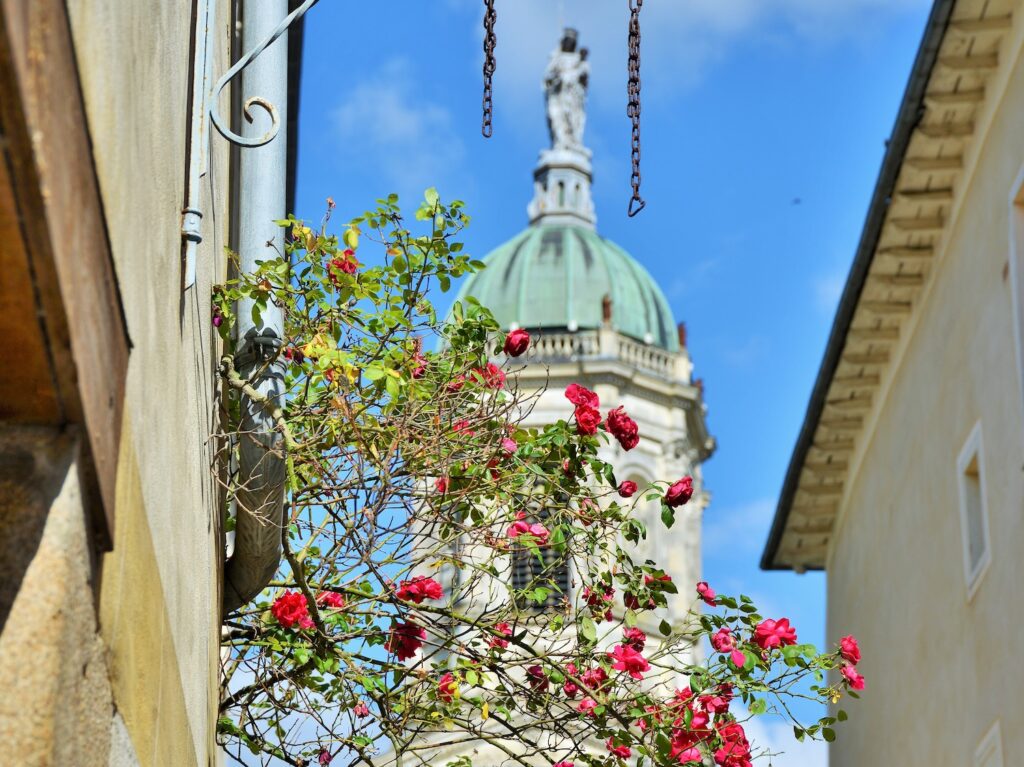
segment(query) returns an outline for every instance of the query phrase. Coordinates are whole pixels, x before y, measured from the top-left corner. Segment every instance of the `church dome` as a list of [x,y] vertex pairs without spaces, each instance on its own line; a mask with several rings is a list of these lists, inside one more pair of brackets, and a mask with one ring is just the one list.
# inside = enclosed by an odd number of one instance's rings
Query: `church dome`
[[459,300],[472,295],[491,310],[504,330],[519,327],[531,330],[571,331],[599,329],[603,326],[603,300],[606,295],[611,299],[611,327],[622,334],[672,352],[679,352],[679,342],[673,316],[665,296],[649,273],[621,247],[596,233],[592,227],[565,223],[545,223],[542,219],[484,257],[486,268],[470,277],[460,289]]

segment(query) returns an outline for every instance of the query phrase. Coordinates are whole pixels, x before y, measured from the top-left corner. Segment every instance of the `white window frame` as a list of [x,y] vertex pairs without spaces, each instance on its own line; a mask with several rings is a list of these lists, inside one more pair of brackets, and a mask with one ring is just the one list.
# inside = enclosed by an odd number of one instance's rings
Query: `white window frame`
[[1009,276],[1013,313],[1013,327],[1018,375],[1018,396],[1024,413],[1024,164],[1022,164],[1010,192],[1009,199]]
[[975,767],[982,767],[987,759],[994,757],[995,767],[1003,767],[1003,758],[1001,744],[1001,736],[999,719],[996,721],[982,739],[975,751],[973,763]]
[[[967,601],[971,601],[991,563],[992,557],[988,517],[987,492],[984,472],[985,466],[981,423],[979,420],[972,429],[958,456],[957,465],[957,478],[959,493],[959,503],[962,537],[962,548],[965,580],[967,588]],[[965,480],[968,467],[975,458],[977,462],[977,470],[980,495],[980,506],[983,552],[979,561],[972,569],[970,550],[970,523],[968,517],[967,486]]]

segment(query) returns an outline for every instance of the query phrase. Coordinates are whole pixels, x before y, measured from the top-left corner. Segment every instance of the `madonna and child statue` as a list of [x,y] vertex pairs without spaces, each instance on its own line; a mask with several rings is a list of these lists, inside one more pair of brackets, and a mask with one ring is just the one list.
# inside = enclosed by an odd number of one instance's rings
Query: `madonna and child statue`
[[548,126],[553,150],[574,152],[589,155],[583,144],[583,135],[586,119],[585,106],[590,70],[587,48],[577,48],[577,30],[565,29],[559,48],[552,53],[544,78]]

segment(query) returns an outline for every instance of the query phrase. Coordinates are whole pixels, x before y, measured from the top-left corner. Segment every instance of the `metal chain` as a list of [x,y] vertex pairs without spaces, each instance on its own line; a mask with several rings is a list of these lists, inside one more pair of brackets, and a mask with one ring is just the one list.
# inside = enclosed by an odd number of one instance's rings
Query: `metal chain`
[[483,23],[485,32],[484,43],[484,52],[485,58],[483,68],[484,81],[483,100],[482,135],[486,138],[490,138],[493,132],[492,121],[493,114],[492,81],[496,66],[494,51],[496,46],[495,25],[496,19],[495,0],[484,0],[485,10]]
[[641,37],[639,15],[644,0],[628,0],[630,12],[628,40],[628,79],[627,92],[628,96],[627,115],[632,121],[631,151],[632,169],[631,181],[632,193],[627,212],[629,217],[633,217],[645,207],[645,202],[640,195],[641,174],[640,169],[641,148],[640,129],[641,104],[640,97],[641,86],[640,73],[640,51]]

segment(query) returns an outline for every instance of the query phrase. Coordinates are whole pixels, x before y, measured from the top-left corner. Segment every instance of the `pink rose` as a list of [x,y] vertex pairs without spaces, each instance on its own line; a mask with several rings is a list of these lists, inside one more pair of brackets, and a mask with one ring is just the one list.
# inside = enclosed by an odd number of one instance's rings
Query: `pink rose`
[[612,435],[616,438],[624,450],[628,451],[635,447],[639,441],[638,427],[635,421],[626,414],[624,408],[621,406],[610,411],[607,417],[607,426]]
[[352,709],[352,713],[359,718],[364,718],[370,715],[370,711],[367,705],[363,701],[359,701]]
[[552,765],[552,767],[575,767],[575,763],[568,761],[561,761]]
[[[496,636],[492,636],[488,641],[488,645],[492,648],[499,649],[503,649],[507,648],[509,644],[509,640]],[[511,636],[513,632],[511,626],[505,622],[498,622],[494,627],[495,631],[505,636]]]
[[440,477],[435,480],[435,487],[436,491],[440,494],[447,494],[449,487],[449,477]]
[[842,675],[850,688],[857,691],[865,689],[865,678],[851,665],[844,665],[841,670]]
[[630,498],[637,492],[638,488],[637,483],[629,480],[625,480],[618,485],[617,491],[620,497],[625,498]]
[[463,419],[454,423],[452,427],[453,432],[466,435],[467,436],[474,436],[476,433],[471,427],[468,421]]
[[514,455],[518,448],[518,444],[513,438],[506,437],[501,440],[501,449],[508,455]]
[[599,400],[597,395],[593,392],[575,383],[568,385],[565,391],[565,396],[573,405],[590,407],[595,409],[599,407]]
[[416,353],[412,360],[413,369],[412,372],[412,378],[415,380],[421,379],[425,375],[427,368],[427,360],[425,356],[420,353]]
[[548,679],[540,665],[532,665],[526,670],[528,684],[536,691],[543,691],[547,689],[548,683]]
[[758,624],[754,631],[753,641],[764,650],[795,644],[798,636],[787,618],[782,618],[777,621],[772,619],[767,619]]
[[595,435],[601,422],[601,418],[600,411],[595,408],[585,405],[577,405],[575,409],[574,414],[577,424],[577,430],[579,434],[589,436]]
[[595,716],[594,711],[598,704],[593,698],[588,698],[583,699],[577,706],[577,710],[584,715],[591,717]]
[[844,637],[840,641],[840,653],[844,659],[855,665],[861,660],[861,652],[857,640],[852,635]]
[[517,329],[509,332],[506,337],[503,349],[505,354],[511,357],[518,357],[527,351],[531,340],[528,331],[521,329]]
[[443,588],[438,582],[428,576],[417,576],[409,580],[403,581],[399,585],[396,595],[399,599],[420,604],[426,599],[441,599],[443,595]]
[[715,634],[711,636],[710,640],[713,647],[716,651],[724,653],[732,651],[736,647],[735,640],[731,631],[728,627],[721,627]]
[[716,592],[711,588],[707,582],[702,581],[697,583],[696,588],[697,593],[706,604],[713,607],[717,605]]
[[746,655],[738,649],[733,649],[730,654],[730,658],[732,662],[737,668],[741,668],[745,667],[747,660]]
[[621,671],[625,671],[634,679],[640,680],[643,679],[643,673],[649,670],[650,664],[637,650],[630,646],[626,645],[617,645],[609,655],[614,661],[612,668]]
[[345,599],[341,594],[331,591],[321,592],[317,597],[317,603],[322,606],[334,609],[340,609],[346,606]]
[[607,672],[601,667],[597,667],[583,672],[580,677],[582,682],[588,690],[596,691],[603,687],[608,679]]
[[332,760],[332,756],[329,751],[325,750],[321,750],[318,756],[317,762],[320,767],[326,767],[330,764]]
[[669,507],[674,508],[686,504],[691,498],[693,494],[693,482],[692,477],[686,476],[671,485],[666,492],[664,497],[664,501]]

